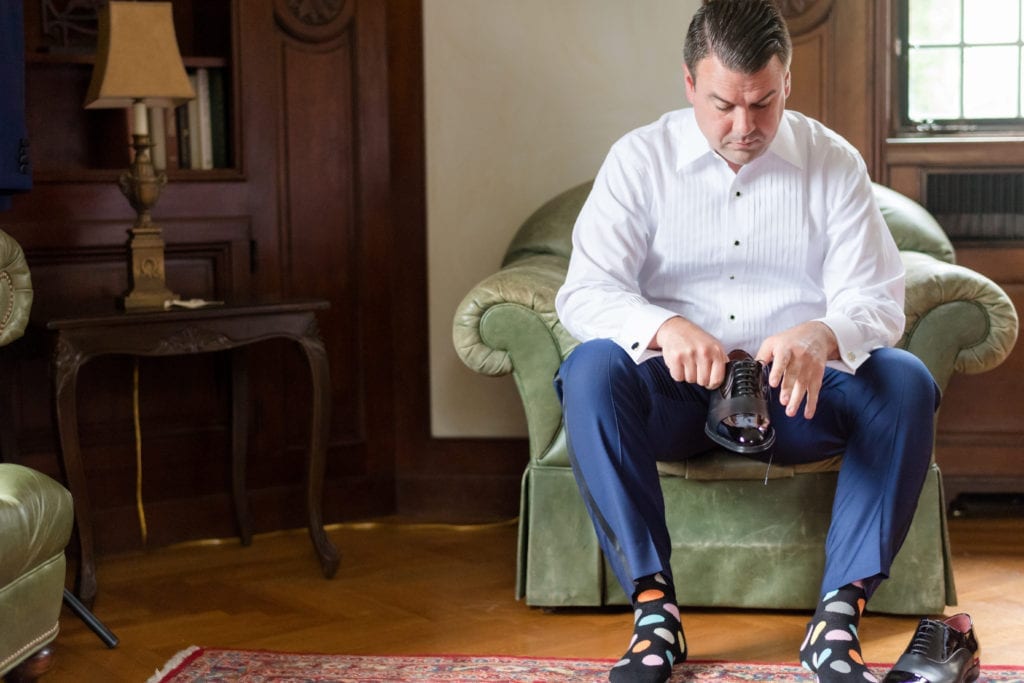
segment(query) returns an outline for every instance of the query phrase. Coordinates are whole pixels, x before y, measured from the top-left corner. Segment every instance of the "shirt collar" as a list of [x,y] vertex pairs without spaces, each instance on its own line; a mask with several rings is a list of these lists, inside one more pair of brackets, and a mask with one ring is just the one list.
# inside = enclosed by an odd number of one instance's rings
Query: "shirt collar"
[[788,112],[784,112],[775,137],[772,142],[768,151],[799,169],[803,169],[805,165],[805,160],[798,147]]
[[[691,109],[682,110],[688,114],[677,121],[677,137],[679,144],[676,165],[677,170],[681,170],[688,165],[709,154],[716,154],[701,131]],[[797,145],[795,135],[787,112],[783,115],[774,139],[769,147],[768,152],[802,170],[805,165],[804,159]]]

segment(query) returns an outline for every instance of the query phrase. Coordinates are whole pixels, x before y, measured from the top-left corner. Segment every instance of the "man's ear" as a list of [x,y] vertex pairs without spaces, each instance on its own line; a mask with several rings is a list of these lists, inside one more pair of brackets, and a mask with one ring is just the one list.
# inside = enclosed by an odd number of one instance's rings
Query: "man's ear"
[[784,95],[787,100],[790,96],[791,90],[791,72],[787,69],[785,76],[784,83]]
[[683,67],[686,94],[687,98],[691,105],[693,104],[696,97],[695,88],[695,80],[687,65],[685,63],[681,66]]

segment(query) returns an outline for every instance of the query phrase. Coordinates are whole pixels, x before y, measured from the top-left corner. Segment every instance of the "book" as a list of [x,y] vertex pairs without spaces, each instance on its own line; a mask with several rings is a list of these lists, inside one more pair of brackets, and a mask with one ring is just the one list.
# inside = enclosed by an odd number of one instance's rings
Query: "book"
[[220,68],[211,68],[208,73],[210,106],[212,159],[214,168],[227,168],[231,165],[230,158],[229,129],[226,97],[225,70]]
[[167,169],[176,169],[180,168],[179,155],[179,145],[176,114],[176,109],[169,107],[164,109],[160,110],[164,117],[164,125],[166,141],[165,149]]
[[198,164],[193,161],[194,167],[202,169],[210,169],[214,168],[211,126],[210,95],[209,72],[207,68],[197,68],[196,73],[196,80],[195,84],[198,128],[198,145],[199,157]]
[[195,71],[187,75],[194,91],[198,95],[186,104],[186,127],[188,134],[190,169],[201,169],[201,134],[199,118],[198,89],[198,78]]
[[151,159],[154,166],[157,171],[165,171],[167,168],[167,142],[165,128],[165,116],[163,108],[150,108],[147,113],[148,119],[150,140],[152,145],[150,153]]
[[192,147],[191,140],[191,131],[189,127],[189,108],[187,104],[183,104],[175,109],[175,124],[177,132],[178,142],[178,156],[180,169],[191,169],[191,151]]

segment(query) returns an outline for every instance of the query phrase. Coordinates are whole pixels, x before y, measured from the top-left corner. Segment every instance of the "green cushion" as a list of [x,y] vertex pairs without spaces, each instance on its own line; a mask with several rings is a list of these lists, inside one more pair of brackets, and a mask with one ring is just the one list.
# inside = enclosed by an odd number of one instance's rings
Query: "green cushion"
[[73,521],[73,508],[70,493],[50,477],[20,465],[0,463],[0,676],[56,637],[64,587],[65,571],[64,549],[70,537]]

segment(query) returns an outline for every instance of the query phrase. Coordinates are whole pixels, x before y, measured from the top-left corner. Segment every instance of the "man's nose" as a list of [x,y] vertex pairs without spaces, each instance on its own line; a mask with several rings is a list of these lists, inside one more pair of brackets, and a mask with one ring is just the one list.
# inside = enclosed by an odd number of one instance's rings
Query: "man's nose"
[[745,136],[753,133],[756,128],[755,121],[755,115],[751,110],[741,107],[734,108],[734,115],[733,127],[735,133]]

